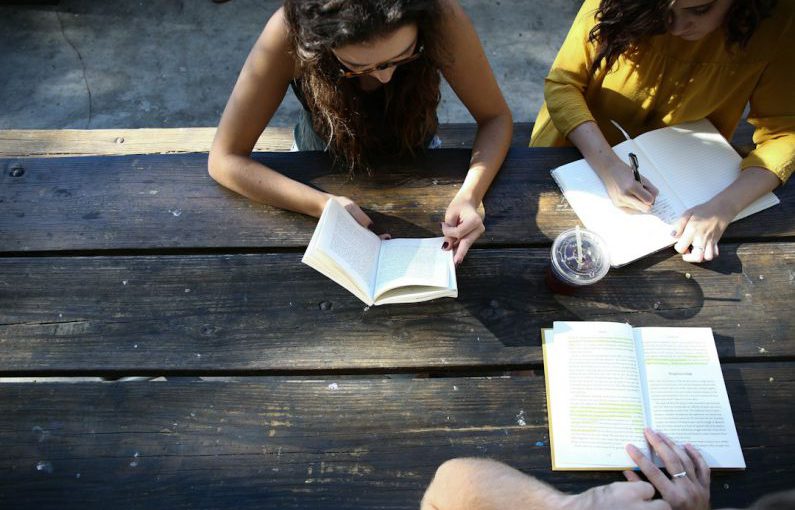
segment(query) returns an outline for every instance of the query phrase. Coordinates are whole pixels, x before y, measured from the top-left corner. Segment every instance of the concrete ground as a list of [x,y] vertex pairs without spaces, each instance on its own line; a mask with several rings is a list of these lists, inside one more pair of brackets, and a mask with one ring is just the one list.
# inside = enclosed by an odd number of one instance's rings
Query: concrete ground
[[[92,0],[62,0],[56,5],[0,5],[0,129],[192,127],[215,126],[247,54],[271,13],[282,3],[277,0],[233,0],[218,5],[210,0],[152,0],[133,2],[108,2]],[[578,0],[461,0],[472,19],[516,121],[533,121],[543,99],[543,79],[582,1]],[[440,122],[472,122],[470,115],[447,86],[439,110]],[[292,126],[299,105],[290,91],[270,125]]]

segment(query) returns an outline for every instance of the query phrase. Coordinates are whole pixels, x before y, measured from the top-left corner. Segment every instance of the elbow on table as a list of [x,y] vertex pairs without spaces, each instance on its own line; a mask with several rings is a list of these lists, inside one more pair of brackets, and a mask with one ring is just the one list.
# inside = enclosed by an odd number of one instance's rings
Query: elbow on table
[[211,149],[208,156],[207,170],[211,178],[220,184],[223,184],[223,177],[225,173],[225,169],[229,155],[222,152],[216,149]]

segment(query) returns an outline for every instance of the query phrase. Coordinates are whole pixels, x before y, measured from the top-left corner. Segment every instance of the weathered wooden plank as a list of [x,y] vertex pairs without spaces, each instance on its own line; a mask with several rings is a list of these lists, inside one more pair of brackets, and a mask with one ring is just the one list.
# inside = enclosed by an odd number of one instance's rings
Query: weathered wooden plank
[[[216,128],[203,127],[198,128],[97,129],[93,130],[0,130],[0,157],[52,157],[106,155],[161,154],[198,152],[209,152]],[[477,124],[471,123],[440,124],[438,132],[445,148],[470,148],[475,138]],[[255,145],[254,152],[274,152],[289,151],[293,142],[292,127],[267,127]],[[753,126],[744,121],[738,128],[732,141],[735,146],[746,151],[752,147]],[[533,123],[521,122],[514,124],[512,147],[527,147]]]
[[[188,128],[103,129],[87,130],[0,130],[0,157],[56,157],[106,155],[165,154],[199,152],[209,152],[216,131],[215,127]],[[255,144],[254,152],[285,152],[291,149],[293,142],[293,131],[291,127],[267,127]],[[438,134],[446,148],[469,148],[473,143],[477,128],[475,123],[440,124]],[[514,128],[512,146],[527,147],[532,129],[532,123],[515,123]]]
[[[206,154],[0,160],[0,205],[0,252],[70,250],[221,247],[226,248],[277,247],[305,247],[316,225],[313,218],[256,204],[217,185],[206,172]],[[366,209],[380,228],[400,237],[422,237],[438,235],[445,209],[459,187],[468,166],[470,151],[451,149],[434,151],[408,168],[394,169],[378,177],[350,179],[345,175],[330,173],[325,155],[318,153],[266,153],[256,157],[296,179],[333,193],[351,197]],[[579,157],[575,149],[513,149],[485,201],[487,233],[479,240],[480,245],[508,245],[546,244],[560,232],[578,223],[547,171]],[[731,225],[723,239],[775,238],[795,236],[795,188],[787,185],[777,192],[783,204]]]
[[42,257],[0,258],[0,351],[0,371],[20,375],[52,375],[76,372],[98,375],[272,371],[376,370],[381,371],[470,369],[474,370],[541,365],[539,330],[557,320],[623,320],[637,326],[711,326],[714,330],[719,353],[725,361],[740,359],[787,359],[795,356],[795,323],[789,310],[795,263],[795,243],[725,244],[720,259],[702,267],[685,264],[677,255],[656,254],[645,265],[613,270],[603,282],[576,296],[554,296],[545,288],[544,273],[548,258],[547,249],[475,250],[458,270],[459,299],[369,308],[339,286],[300,262],[300,253],[271,254],[113,257]]
[[[101,129],[81,130],[74,129],[52,130],[0,130],[0,157],[53,157],[107,155],[158,154],[195,152],[208,152],[216,131],[216,127],[194,127],[188,128]],[[254,151],[289,151],[293,142],[292,129],[285,127],[267,127],[255,145]]]
[[[0,384],[0,506],[22,508],[106,508],[109,500],[121,508],[212,508],[415,509],[436,467],[450,457],[486,456],[503,461],[569,492],[621,479],[620,473],[551,472],[543,377],[539,375],[508,378],[456,378],[407,380],[341,379],[306,380],[274,378],[239,381],[48,384]],[[724,368],[724,374],[748,471],[713,473],[713,506],[743,506],[765,493],[789,488],[795,472],[795,425],[782,417],[789,413],[795,384],[791,364],[754,364]]]

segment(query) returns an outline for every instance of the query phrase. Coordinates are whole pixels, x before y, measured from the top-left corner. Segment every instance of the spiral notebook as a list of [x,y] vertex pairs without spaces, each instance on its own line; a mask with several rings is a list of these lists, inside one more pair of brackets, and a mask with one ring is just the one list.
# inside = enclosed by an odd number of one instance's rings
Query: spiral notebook
[[[676,240],[669,234],[684,211],[709,200],[736,180],[740,173],[741,158],[726,140],[707,119],[649,131],[633,139],[617,125],[627,139],[612,148],[623,161],[629,162],[629,152],[635,153],[639,161],[640,173],[656,185],[660,192],[650,213],[632,211],[614,206],[600,178],[584,159],[555,168],[551,173],[570,205],[586,228],[597,233],[605,240],[609,248],[612,266],[617,267],[674,244]],[[734,221],[781,203],[773,193],[767,193],[738,214]]]

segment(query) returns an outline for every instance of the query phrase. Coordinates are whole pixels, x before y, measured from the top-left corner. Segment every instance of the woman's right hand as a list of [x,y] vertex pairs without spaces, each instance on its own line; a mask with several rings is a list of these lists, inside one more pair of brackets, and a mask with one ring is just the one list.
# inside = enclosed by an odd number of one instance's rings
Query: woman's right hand
[[[360,225],[374,231],[374,223],[370,218],[355,202],[348,198],[343,196],[332,196],[331,199],[337,200]],[[391,235],[387,233],[383,233],[378,235],[383,240],[391,239]]]
[[644,212],[649,212],[659,192],[657,188],[645,177],[641,176],[641,184],[634,179],[633,168],[617,158],[611,165],[599,173],[607,191],[614,205]]
[[343,196],[332,196],[331,199],[337,200],[359,224],[366,228],[371,229],[375,223],[363,211],[355,202],[348,198]]
[[591,166],[600,177],[614,205],[644,212],[650,211],[659,190],[649,181],[642,176],[640,183],[635,180],[633,169],[615,153],[594,121],[588,121],[581,124],[569,133],[568,138],[580,151]]

